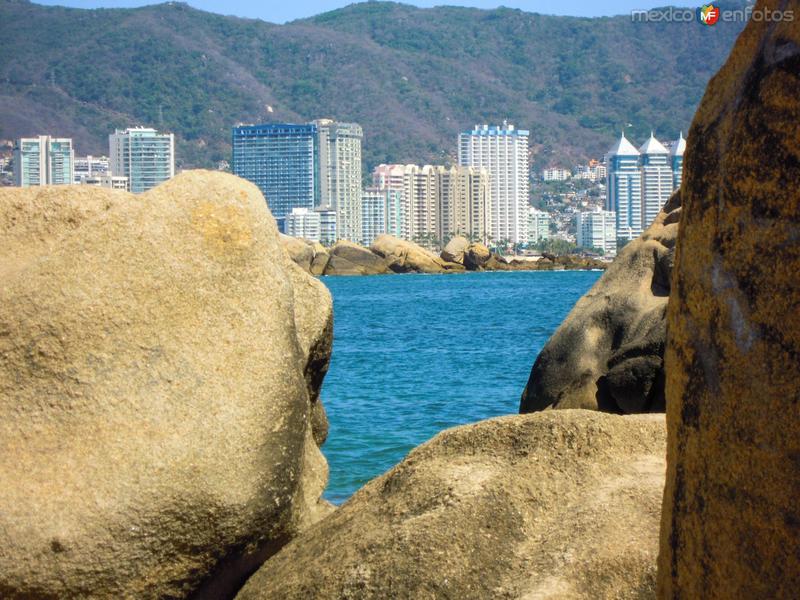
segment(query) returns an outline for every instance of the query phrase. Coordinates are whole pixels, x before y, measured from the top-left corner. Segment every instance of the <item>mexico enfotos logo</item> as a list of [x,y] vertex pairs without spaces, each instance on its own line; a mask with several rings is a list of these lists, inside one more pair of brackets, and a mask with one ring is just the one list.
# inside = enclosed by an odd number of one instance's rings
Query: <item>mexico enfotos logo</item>
[[743,22],[748,20],[773,22],[794,20],[794,10],[772,10],[768,8],[756,8],[751,5],[741,9],[723,9],[713,4],[706,4],[697,9],[685,9],[670,7],[647,10],[631,10],[631,21],[637,22],[687,23],[698,22],[707,26],[712,26],[719,22]]

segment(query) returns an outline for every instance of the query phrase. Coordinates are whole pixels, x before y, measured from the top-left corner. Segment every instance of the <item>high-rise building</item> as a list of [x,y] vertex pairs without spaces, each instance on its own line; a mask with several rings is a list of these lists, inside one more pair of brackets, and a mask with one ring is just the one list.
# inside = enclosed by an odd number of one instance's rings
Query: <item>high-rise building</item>
[[381,164],[373,170],[373,186],[387,193],[386,226],[386,232],[399,238],[409,240],[411,239],[409,221],[409,214],[406,179],[410,174],[409,166],[398,164]]
[[110,173],[110,162],[108,157],[97,157],[89,155],[87,156],[76,156],[74,160],[74,178],[73,180],[75,184],[80,184],[84,178],[96,178]]
[[240,126],[233,128],[232,137],[233,156],[232,173],[253,182],[262,192],[274,217],[283,231],[286,216],[295,208],[313,208],[318,193],[316,188],[318,163],[318,144],[317,127],[313,123],[307,124],[274,123],[270,124]]
[[386,200],[385,219],[385,233],[386,233],[398,238],[405,239],[406,224],[407,222],[405,210],[403,191],[393,188],[387,188],[382,190],[385,195]]
[[607,193],[605,209],[616,214],[616,233],[620,247],[626,243],[638,237],[642,232],[642,197],[641,188],[642,180],[639,164],[640,155],[636,148],[622,134],[619,140],[608,152],[606,161],[607,167]]
[[326,246],[332,246],[337,240],[337,215],[335,209],[326,207],[318,207],[314,209],[320,216],[320,243]]
[[527,243],[527,212],[529,197],[529,184],[528,131],[517,129],[505,121],[501,127],[477,126],[471,131],[461,133],[459,137],[459,165],[488,169],[491,181],[491,230],[490,237],[495,241],[508,240],[514,243]]
[[316,211],[312,209],[304,207],[293,208],[289,214],[285,216],[285,233],[290,236],[307,239],[314,242],[319,242],[321,234],[320,219],[320,214]]
[[363,130],[357,123],[341,123],[326,119],[313,121],[317,128],[319,153],[318,166],[317,206],[334,208],[337,213],[337,234],[340,239],[356,241],[361,237],[362,151]]
[[669,163],[669,152],[654,136],[651,131],[651,136],[639,149],[641,161],[642,181],[642,228],[647,228],[655,219],[657,215],[669,198],[673,190],[672,170]]
[[38,136],[38,137],[18,139],[13,150],[14,161],[14,177],[15,185],[22,187],[53,185],[65,185],[72,184],[74,179],[74,150],[71,138],[53,138],[49,136]]
[[686,147],[686,142],[681,132],[678,140],[675,140],[672,144],[670,152],[670,164],[672,172],[672,182],[673,190],[676,190],[681,185],[683,170],[683,160]]
[[586,211],[577,213],[577,246],[586,249],[594,248],[602,251],[604,256],[611,257],[616,256],[617,245],[616,216],[613,211],[607,211],[596,208],[591,211]]
[[134,193],[142,193],[173,177],[175,173],[174,133],[160,133],[151,128],[137,127],[123,130],[116,130],[114,134],[109,135],[109,147],[110,169],[114,175],[128,177],[130,191]]
[[548,212],[540,210],[534,207],[530,207],[528,215],[528,242],[534,244],[550,238],[550,229],[551,217]]
[[438,185],[437,168],[431,165],[425,165],[421,167],[416,165],[407,165],[406,194],[410,235],[410,239],[426,247],[432,247],[438,239],[437,233],[439,192]]
[[385,225],[387,233],[431,247],[454,235],[462,235],[485,241],[489,238],[491,181],[488,169],[460,166],[449,167],[430,165],[384,165],[377,166],[373,172],[373,181],[375,189],[385,192]]
[[372,187],[363,191],[361,203],[362,213],[361,219],[362,231],[360,238],[361,244],[365,246],[371,245],[375,238],[382,234],[386,233],[386,215],[387,195],[390,190],[381,190],[378,188]]
[[439,198],[437,214],[437,236],[442,242],[449,237],[459,235],[486,243],[490,232],[490,212],[491,184],[489,172],[484,168],[454,166],[450,168],[438,167],[437,173]]

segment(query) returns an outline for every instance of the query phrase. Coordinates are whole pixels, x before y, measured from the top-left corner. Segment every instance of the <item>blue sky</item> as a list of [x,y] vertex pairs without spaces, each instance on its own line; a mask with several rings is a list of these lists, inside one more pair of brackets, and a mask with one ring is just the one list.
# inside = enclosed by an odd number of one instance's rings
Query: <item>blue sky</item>
[[[673,4],[678,5],[693,5],[693,2],[662,0],[606,0],[602,2],[595,0],[574,0],[570,2],[562,0],[460,0],[452,2],[445,0],[403,0],[409,4],[427,7],[439,5],[447,5],[470,6],[482,8],[495,8],[500,5],[538,13],[580,16],[595,16],[627,14],[634,9],[645,9]],[[191,6],[216,13],[263,19],[269,21],[279,23],[314,15],[350,4],[354,0],[292,0],[288,1],[260,0],[188,0]],[[109,7],[130,7],[159,3],[153,0],[34,0],[38,4],[58,5],[82,8]],[[698,7],[703,2],[697,2]]]

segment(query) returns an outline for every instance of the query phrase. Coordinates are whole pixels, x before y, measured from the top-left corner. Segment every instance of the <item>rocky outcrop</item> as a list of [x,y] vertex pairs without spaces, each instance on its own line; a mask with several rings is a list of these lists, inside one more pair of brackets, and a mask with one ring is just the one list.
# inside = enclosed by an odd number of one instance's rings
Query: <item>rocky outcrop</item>
[[281,247],[276,226],[257,187],[232,176],[208,172],[187,172],[139,197],[86,186],[0,190],[0,420],[0,596],[7,598],[229,597],[265,558],[327,511],[319,499],[328,471],[317,442],[323,440],[327,424],[317,396],[331,350],[332,308],[328,290],[292,264]]
[[323,274],[328,275],[368,275],[389,273],[390,262],[365,248],[349,241],[339,240],[330,251],[330,257]]
[[759,2],[754,11],[794,10],[794,21],[751,19],[724,67],[710,82],[688,136],[683,189],[684,208],[668,312],[667,373],[668,465],[659,565],[659,598],[796,598],[800,587],[800,293],[800,19],[800,2]]
[[441,259],[445,261],[464,265],[465,255],[470,244],[470,243],[464,236],[455,236],[446,244],[440,255]]
[[491,252],[483,243],[469,242],[463,237],[452,238],[439,258],[417,244],[386,235],[379,237],[370,249],[347,241],[340,241],[330,251],[317,242],[281,235],[282,244],[294,262],[311,275],[358,275],[413,272],[420,273],[440,273],[488,270],[510,271],[547,270],[605,269],[607,264],[591,258],[576,256],[543,257],[539,260],[533,257],[516,257],[506,258]]
[[313,275],[320,275],[324,274],[330,259],[330,254],[326,248],[317,242],[313,242],[301,238],[297,238],[281,234],[280,239],[283,246],[293,261],[306,272]]
[[432,273],[455,272],[464,270],[462,265],[446,261],[416,244],[385,234],[377,237],[369,248],[374,253],[388,261],[389,267],[393,272],[402,273],[414,272],[419,273]]
[[464,255],[464,266],[469,270],[480,270],[485,268],[491,257],[491,253],[488,247],[478,242],[472,242],[467,248]]
[[680,198],[677,192],[668,202],[655,221],[638,239],[626,245],[600,279],[578,302],[541,351],[534,364],[521,400],[520,411],[524,413],[551,408],[583,408],[626,413],[664,411],[664,380],[663,357],[665,338],[665,313],[670,287],[670,275],[680,212]]
[[491,598],[637,598],[654,596],[659,517],[665,467],[665,431],[663,415],[618,416],[587,411],[552,411],[533,415],[505,417],[445,431],[415,450],[395,468],[365,486],[335,513],[284,548],[250,579],[236,599],[437,598],[482,599]]

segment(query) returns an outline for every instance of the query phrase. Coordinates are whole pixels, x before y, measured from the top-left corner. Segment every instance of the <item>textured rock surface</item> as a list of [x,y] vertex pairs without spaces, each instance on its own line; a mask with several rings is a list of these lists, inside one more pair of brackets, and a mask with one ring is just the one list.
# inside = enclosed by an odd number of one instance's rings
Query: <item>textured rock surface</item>
[[313,275],[323,275],[330,259],[330,255],[327,249],[317,242],[313,242],[301,238],[297,238],[280,234],[281,243],[288,253],[291,259],[303,270]]
[[442,260],[463,265],[466,252],[470,244],[466,238],[462,236],[455,236],[447,243],[440,256]]
[[370,247],[371,251],[388,261],[390,269],[395,272],[441,273],[451,271],[464,271],[463,266],[455,263],[448,262],[412,242],[402,240],[392,236],[384,234],[377,237]]
[[466,249],[464,257],[464,264],[467,269],[472,270],[478,270],[484,268],[488,262],[492,254],[486,246],[478,242],[473,242]]
[[325,417],[317,398],[331,346],[331,299],[324,287],[294,266],[281,248],[276,227],[257,188],[237,178],[212,172],[188,172],[139,197],[85,186],[0,191],[0,385],[0,598],[100,597],[176,598],[199,594],[217,598],[232,594],[253,568],[327,509],[319,500],[328,469],[315,440],[325,439]]
[[413,451],[400,465],[365,486],[347,503],[274,556],[246,583],[237,600],[274,599],[410,599],[433,598],[483,599],[522,598],[647,598],[654,597],[659,518],[665,467],[665,431],[663,415],[618,416],[589,411],[550,411],[533,415],[505,417],[445,431]]
[[535,362],[521,400],[520,412],[530,412],[551,408],[584,408],[628,413],[664,410],[664,386],[663,357],[665,338],[665,314],[669,289],[669,279],[680,212],[679,197],[676,193],[670,200],[650,227],[636,240],[626,245],[602,277],[578,302],[544,347]]
[[684,208],[668,315],[669,337],[667,347],[668,464],[659,565],[660,598],[797,598],[800,585],[800,230],[800,2],[760,3],[756,9],[792,9],[794,22],[750,21],[723,69],[711,81],[689,132],[684,179]]
[[324,275],[366,275],[390,273],[389,261],[361,246],[345,240],[339,240],[330,251],[330,258],[325,268]]

